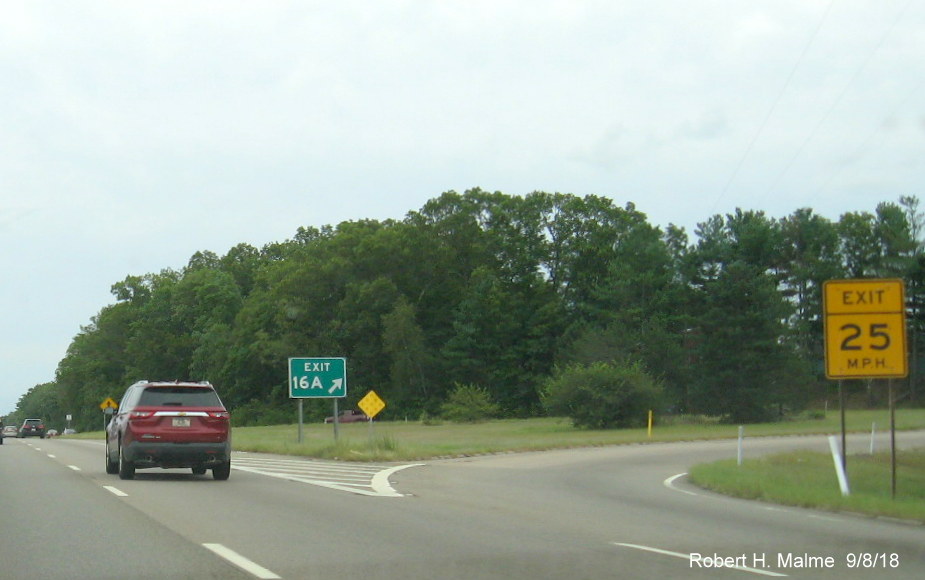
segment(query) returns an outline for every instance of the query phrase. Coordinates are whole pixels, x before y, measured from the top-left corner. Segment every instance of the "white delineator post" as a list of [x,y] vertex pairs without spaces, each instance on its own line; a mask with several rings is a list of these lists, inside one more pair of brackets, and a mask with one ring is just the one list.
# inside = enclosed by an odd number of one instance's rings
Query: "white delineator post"
[[828,438],[832,455],[841,492],[843,496],[849,496],[850,492],[846,474],[844,469],[844,465],[841,458],[841,453],[836,436],[829,436]]

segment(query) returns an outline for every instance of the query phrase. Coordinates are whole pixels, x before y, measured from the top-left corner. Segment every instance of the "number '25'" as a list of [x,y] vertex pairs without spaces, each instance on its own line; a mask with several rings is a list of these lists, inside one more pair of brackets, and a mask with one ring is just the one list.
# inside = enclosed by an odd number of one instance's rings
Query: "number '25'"
[[[869,330],[869,334],[872,340],[870,348],[876,350],[886,350],[891,344],[890,337],[886,330],[889,325],[881,323],[870,324]],[[846,324],[841,327],[841,331],[848,331],[849,333],[844,339],[841,344],[841,350],[860,350],[863,348],[855,342],[863,336],[863,330],[860,325],[852,324]]]

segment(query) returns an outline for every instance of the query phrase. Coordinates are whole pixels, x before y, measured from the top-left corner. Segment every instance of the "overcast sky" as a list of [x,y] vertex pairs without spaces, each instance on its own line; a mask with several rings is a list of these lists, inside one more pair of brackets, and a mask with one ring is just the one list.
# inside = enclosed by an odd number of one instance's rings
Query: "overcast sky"
[[13,410],[19,397],[34,385],[50,381],[72,338],[113,298],[109,286],[127,276],[183,267],[196,250],[222,254],[241,241],[257,246],[291,238],[299,226],[319,226],[357,219],[398,219],[446,190],[483,189],[521,196],[535,190],[608,196],[621,206],[630,200],[656,225],[693,227],[713,214],[753,208],[781,218],[804,206],[831,219],[907,195],[925,196],[925,3],[908,0],[869,0],[424,1],[312,2],[4,0],[0,6],[0,263],[0,415]]

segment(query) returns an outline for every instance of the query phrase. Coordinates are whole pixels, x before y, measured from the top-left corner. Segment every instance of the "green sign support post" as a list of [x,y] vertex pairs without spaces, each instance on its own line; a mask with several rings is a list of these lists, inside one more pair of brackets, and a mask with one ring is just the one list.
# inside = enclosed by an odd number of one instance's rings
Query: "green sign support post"
[[298,442],[302,443],[303,415],[303,399],[310,398],[334,398],[334,423],[335,441],[338,436],[337,413],[338,415],[337,399],[346,397],[347,391],[346,359],[342,357],[317,357],[313,358],[288,358],[290,398],[299,399],[299,421]]

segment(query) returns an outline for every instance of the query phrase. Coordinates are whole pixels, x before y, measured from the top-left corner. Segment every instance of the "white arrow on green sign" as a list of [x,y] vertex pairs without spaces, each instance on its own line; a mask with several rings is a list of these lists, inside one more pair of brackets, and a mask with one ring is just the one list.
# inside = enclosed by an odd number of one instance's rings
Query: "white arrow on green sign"
[[321,358],[289,358],[289,378],[290,398],[342,398],[347,396],[346,359],[341,357],[323,357]]

